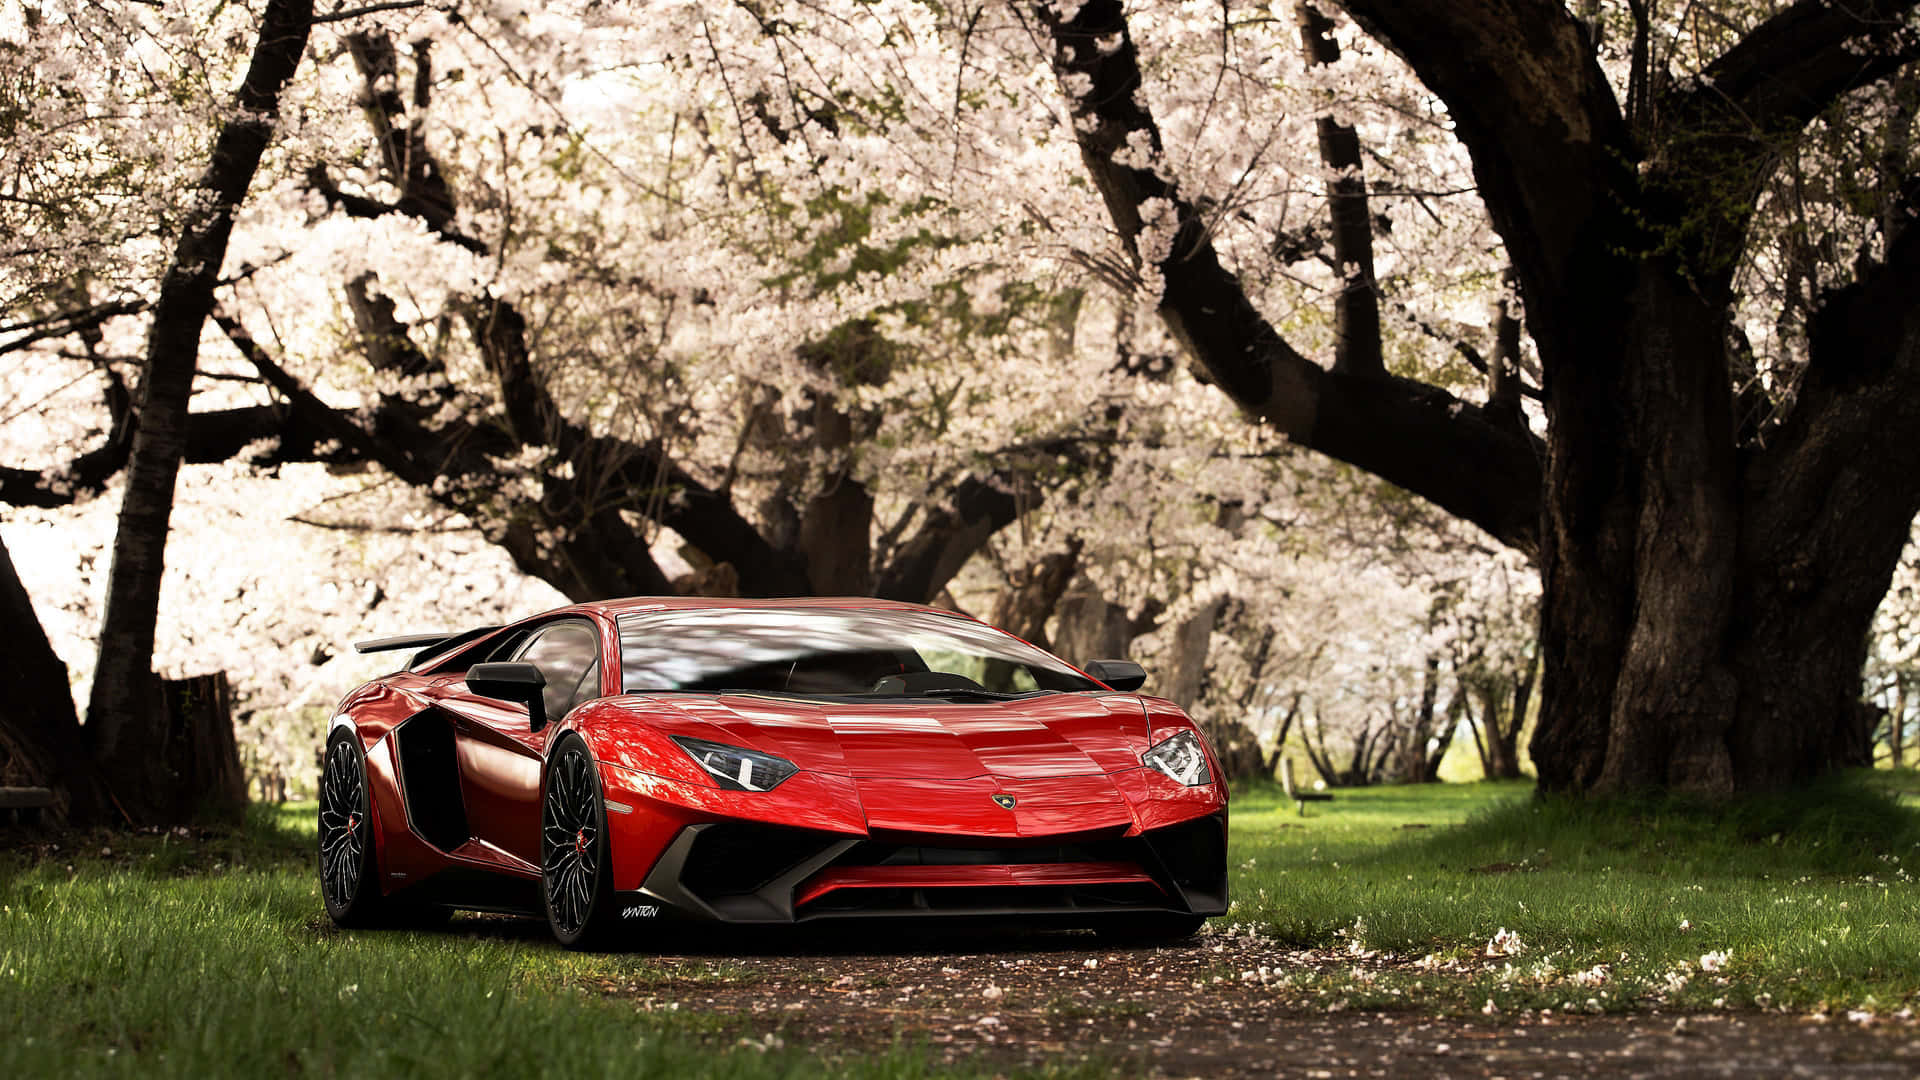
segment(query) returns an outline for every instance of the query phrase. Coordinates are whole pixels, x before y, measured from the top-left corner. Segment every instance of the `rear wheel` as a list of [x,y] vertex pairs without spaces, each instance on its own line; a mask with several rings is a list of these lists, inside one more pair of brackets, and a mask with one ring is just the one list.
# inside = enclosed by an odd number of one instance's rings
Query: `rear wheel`
[[594,762],[583,739],[568,734],[549,757],[543,782],[542,843],[542,889],[544,904],[555,938],[567,948],[588,948],[605,943],[614,922],[609,841],[603,796]]
[[329,741],[320,786],[318,834],[321,893],[328,914],[338,926],[350,928],[381,927],[433,928],[445,924],[452,914],[451,909],[400,902],[382,894],[370,812],[371,798],[364,758],[357,736],[349,729],[338,729]]
[[370,801],[363,753],[352,730],[338,729],[329,740],[321,778],[318,817],[319,865],[322,899],[328,914],[337,925],[348,928],[381,924],[385,913],[374,856]]
[[1207,919],[1204,915],[1168,913],[1121,917],[1095,927],[1101,937],[1113,942],[1142,944],[1178,942],[1190,938],[1201,929]]

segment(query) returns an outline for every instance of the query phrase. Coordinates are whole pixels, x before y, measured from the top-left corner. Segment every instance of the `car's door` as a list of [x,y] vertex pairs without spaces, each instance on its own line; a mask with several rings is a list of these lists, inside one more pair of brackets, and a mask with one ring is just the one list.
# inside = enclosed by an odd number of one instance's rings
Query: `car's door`
[[599,636],[592,623],[582,619],[568,619],[540,627],[493,660],[514,660],[535,665],[546,679],[543,705],[548,727],[532,732],[525,706],[461,693],[447,703],[458,715],[455,741],[462,789],[473,837],[536,866],[539,861],[541,764],[553,725],[579,704],[601,695]]

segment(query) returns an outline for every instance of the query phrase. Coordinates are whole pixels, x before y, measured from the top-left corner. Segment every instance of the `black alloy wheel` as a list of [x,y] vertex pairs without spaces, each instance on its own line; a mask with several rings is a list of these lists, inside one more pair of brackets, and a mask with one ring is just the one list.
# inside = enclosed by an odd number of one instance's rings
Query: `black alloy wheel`
[[612,920],[611,871],[604,801],[594,762],[583,740],[569,734],[549,757],[543,786],[542,841],[542,893],[551,928],[561,944],[570,948],[591,947],[606,938]]
[[329,739],[320,786],[318,818],[319,865],[322,898],[328,914],[336,924],[345,927],[376,924],[383,904],[372,851],[372,827],[364,759],[355,734],[349,729],[340,729]]

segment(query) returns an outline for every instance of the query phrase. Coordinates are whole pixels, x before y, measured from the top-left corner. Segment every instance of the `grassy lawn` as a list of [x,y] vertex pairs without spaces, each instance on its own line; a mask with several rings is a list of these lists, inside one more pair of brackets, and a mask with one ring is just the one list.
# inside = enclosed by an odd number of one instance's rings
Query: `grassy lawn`
[[1649,1008],[1782,1008],[1804,1012],[1862,1010],[1885,1014],[1920,1004],[1920,809],[1920,774],[1884,772],[1851,776],[1795,796],[1730,807],[1630,804],[1594,810],[1533,800],[1529,785],[1476,784],[1346,791],[1300,818],[1276,790],[1251,790],[1234,804],[1235,904],[1231,918],[1301,947],[1342,949],[1356,958],[1414,961],[1294,976],[1291,989],[1358,1007],[1416,1000],[1435,1010],[1552,1008],[1588,1012]]
[[[1894,1011],[1920,1003],[1920,914],[1911,869],[1920,859],[1920,777],[1883,772],[1775,803],[1706,811],[1679,806],[1616,806],[1597,813],[1533,801],[1524,785],[1454,785],[1341,792],[1302,817],[1272,789],[1246,791],[1234,803],[1235,910],[1213,933],[1257,934],[1311,952],[1286,970],[1216,973],[1255,994],[1282,996],[1306,1008],[1393,1007],[1472,1014],[1482,1011],[1761,1008]],[[96,836],[78,850],[0,853],[0,1075],[282,1073],[462,1075],[496,1071],[616,1074],[946,1076],[913,1041],[879,1053],[769,1044],[700,1011],[638,1012],[629,999],[590,991],[599,982],[644,983],[654,974],[645,955],[567,955],[538,933],[336,932],[323,916],[310,869],[311,807],[257,808],[244,834]],[[710,964],[714,980],[753,980],[752,958]]]
[[[313,826],[310,806],[255,809],[245,835],[228,838],[118,837],[123,851],[89,847],[24,869],[19,855],[0,863],[0,1076],[128,1075],[544,1075],[773,1077],[821,1074],[829,1063],[795,1048],[742,1048],[741,1037],[693,1011],[663,1017],[585,992],[591,979],[646,979],[645,957],[569,955],[541,935],[390,931],[339,933],[322,912],[310,864]],[[832,1073],[860,1077],[918,1077],[931,1072],[917,1046],[830,1062]],[[736,974],[716,963],[717,978]]]

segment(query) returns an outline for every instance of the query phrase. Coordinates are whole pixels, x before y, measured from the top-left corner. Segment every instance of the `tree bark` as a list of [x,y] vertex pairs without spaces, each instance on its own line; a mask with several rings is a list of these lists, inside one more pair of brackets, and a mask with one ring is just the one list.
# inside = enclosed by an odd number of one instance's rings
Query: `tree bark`
[[1540,448],[1532,436],[1439,388],[1408,379],[1329,372],[1300,353],[1254,308],[1237,278],[1222,265],[1210,238],[1210,221],[1153,167],[1123,166],[1131,140],[1143,135],[1156,160],[1163,149],[1159,129],[1144,103],[1139,59],[1120,0],[1088,0],[1067,20],[1054,5],[1039,5],[1035,14],[1053,38],[1055,70],[1067,90],[1082,159],[1131,257],[1140,259],[1136,241],[1143,228],[1142,203],[1161,199],[1176,216],[1176,231],[1167,257],[1141,272],[1159,274],[1164,283],[1159,308],[1163,320],[1209,379],[1248,412],[1273,425],[1295,442],[1367,470],[1428,499],[1521,550],[1535,551],[1539,540]]
[[[1437,760],[1429,768],[1429,758],[1433,756],[1428,745],[1437,735],[1436,725],[1439,684],[1439,656],[1430,656],[1422,673],[1418,704],[1409,722],[1402,728],[1391,755],[1390,776],[1395,783],[1429,783],[1436,778]],[[1444,718],[1449,721],[1455,719],[1450,709]],[[1439,751],[1444,754],[1444,742]]]
[[1519,738],[1526,721],[1538,672],[1538,664],[1530,660],[1525,670],[1514,681],[1504,720],[1499,715],[1499,704],[1495,695],[1488,695],[1485,704],[1490,725],[1491,763],[1488,776],[1495,779],[1519,779],[1523,777],[1519,755]]
[[166,793],[146,791],[139,782],[161,736],[155,709],[157,693],[151,667],[166,540],[175,484],[185,447],[188,404],[202,330],[213,304],[213,293],[233,222],[273,132],[280,92],[300,64],[312,18],[312,0],[270,0],[246,77],[236,97],[236,114],[220,126],[208,167],[191,194],[193,200],[153,311],[139,396],[138,422],[127,470],[127,488],[119,517],[86,732],[97,758],[135,819],[145,822],[165,801]]
[[[1359,139],[1354,128],[1324,114],[1315,120],[1319,149],[1327,174],[1333,271],[1339,284],[1334,303],[1335,349],[1333,372],[1344,375],[1384,376],[1386,372],[1382,344],[1378,286],[1374,268],[1373,229]],[[1302,0],[1295,8],[1303,49],[1310,66],[1332,66],[1341,60],[1341,49],[1333,35],[1334,22],[1312,3]]]
[[0,784],[12,786],[47,786],[56,793],[51,818],[75,825],[107,824],[114,816],[111,797],[88,752],[76,714],[66,667],[50,644],[3,541],[0,541],[0,619],[11,629],[7,648],[0,651]]
[[[1052,637],[1056,653],[1076,665],[1095,659],[1125,659],[1132,640],[1151,628],[1158,611],[1150,610],[1137,619],[1130,616],[1124,607],[1108,602],[1091,579],[1082,574],[1069,585],[1058,606],[1058,617]],[[1151,677],[1146,692],[1159,693]]]
[[1211,638],[1228,599],[1225,595],[1219,595],[1205,602],[1175,628],[1171,645],[1169,666],[1156,693],[1174,702],[1184,710],[1192,711],[1204,694]]
[[1070,540],[1065,550],[1048,554],[1021,571],[996,600],[989,622],[1043,649],[1050,649],[1047,625],[1078,568],[1082,543],[1077,537]]
[[153,784],[156,796],[163,792],[162,821],[210,821],[239,825],[247,803],[247,788],[233,727],[231,686],[224,671],[206,675],[160,681],[157,711],[163,721],[157,756],[143,764],[146,779]]
[[[872,541],[874,497],[854,471],[856,445],[868,429],[879,426],[875,418],[845,409],[835,391],[816,391],[812,397],[812,446],[828,460],[814,492],[800,513],[797,541],[812,591],[819,595],[865,596],[873,590]],[[874,385],[884,382],[889,370],[887,344],[873,324],[857,321],[836,328],[802,355],[812,367],[833,380],[835,388]]]
[[[1641,80],[1642,103],[1623,117],[1576,21],[1562,9],[1502,0],[1423,6],[1354,0],[1354,16],[1397,50],[1449,105],[1495,222],[1511,253],[1546,373],[1550,430],[1541,551],[1543,715],[1531,747],[1543,789],[1598,793],[1662,787],[1716,795],[1794,784],[1860,756],[1859,676],[1866,628],[1920,499],[1908,448],[1884,445],[1889,427],[1912,423],[1907,305],[1869,313],[1870,340],[1811,351],[1842,354],[1815,367],[1868,365],[1881,375],[1864,394],[1843,377],[1832,394],[1804,389],[1787,422],[1759,448],[1736,443],[1728,363],[1733,274],[1755,206],[1749,197],[1773,161],[1769,141],[1792,136],[1839,95],[1911,63],[1914,46],[1891,38],[1911,1],[1840,10],[1815,2],[1797,3],[1760,25],[1689,86],[1661,89]],[[1896,254],[1872,276],[1889,287],[1912,287]],[[1529,43],[1517,63],[1511,42]]]
[[1718,795],[1790,785],[1863,756],[1866,728],[1858,701],[1865,632],[1920,501],[1920,451],[1904,436],[1920,418],[1920,313],[1896,297],[1916,295],[1911,224],[1855,287],[1829,299],[1809,339],[1814,366],[1785,420],[1759,446],[1738,443],[1729,377],[1734,275],[1775,149],[1848,92],[1904,69],[1920,57],[1920,42],[1903,29],[1917,0],[1798,1],[1761,23],[1693,80],[1662,86],[1655,70],[1636,80],[1633,115],[1622,113],[1582,24],[1562,6],[1527,0],[1347,0],[1354,19],[1403,57],[1442,100],[1472,159],[1480,192],[1511,259],[1541,360],[1549,428],[1542,471],[1504,401],[1480,411],[1403,379],[1344,380],[1299,356],[1258,313],[1215,255],[1204,222],[1165,176],[1116,164],[1114,153],[1144,133],[1157,153],[1158,134],[1141,96],[1137,56],[1118,0],[1090,0],[1064,21],[1048,6],[1038,16],[1054,38],[1056,70],[1070,94],[1081,155],[1124,241],[1140,234],[1143,202],[1166,199],[1178,226],[1170,256],[1148,269],[1164,276],[1161,315],[1221,388],[1297,441],[1402,485],[1537,557],[1543,576],[1541,718],[1531,746],[1543,789],[1593,794],[1657,788]]

